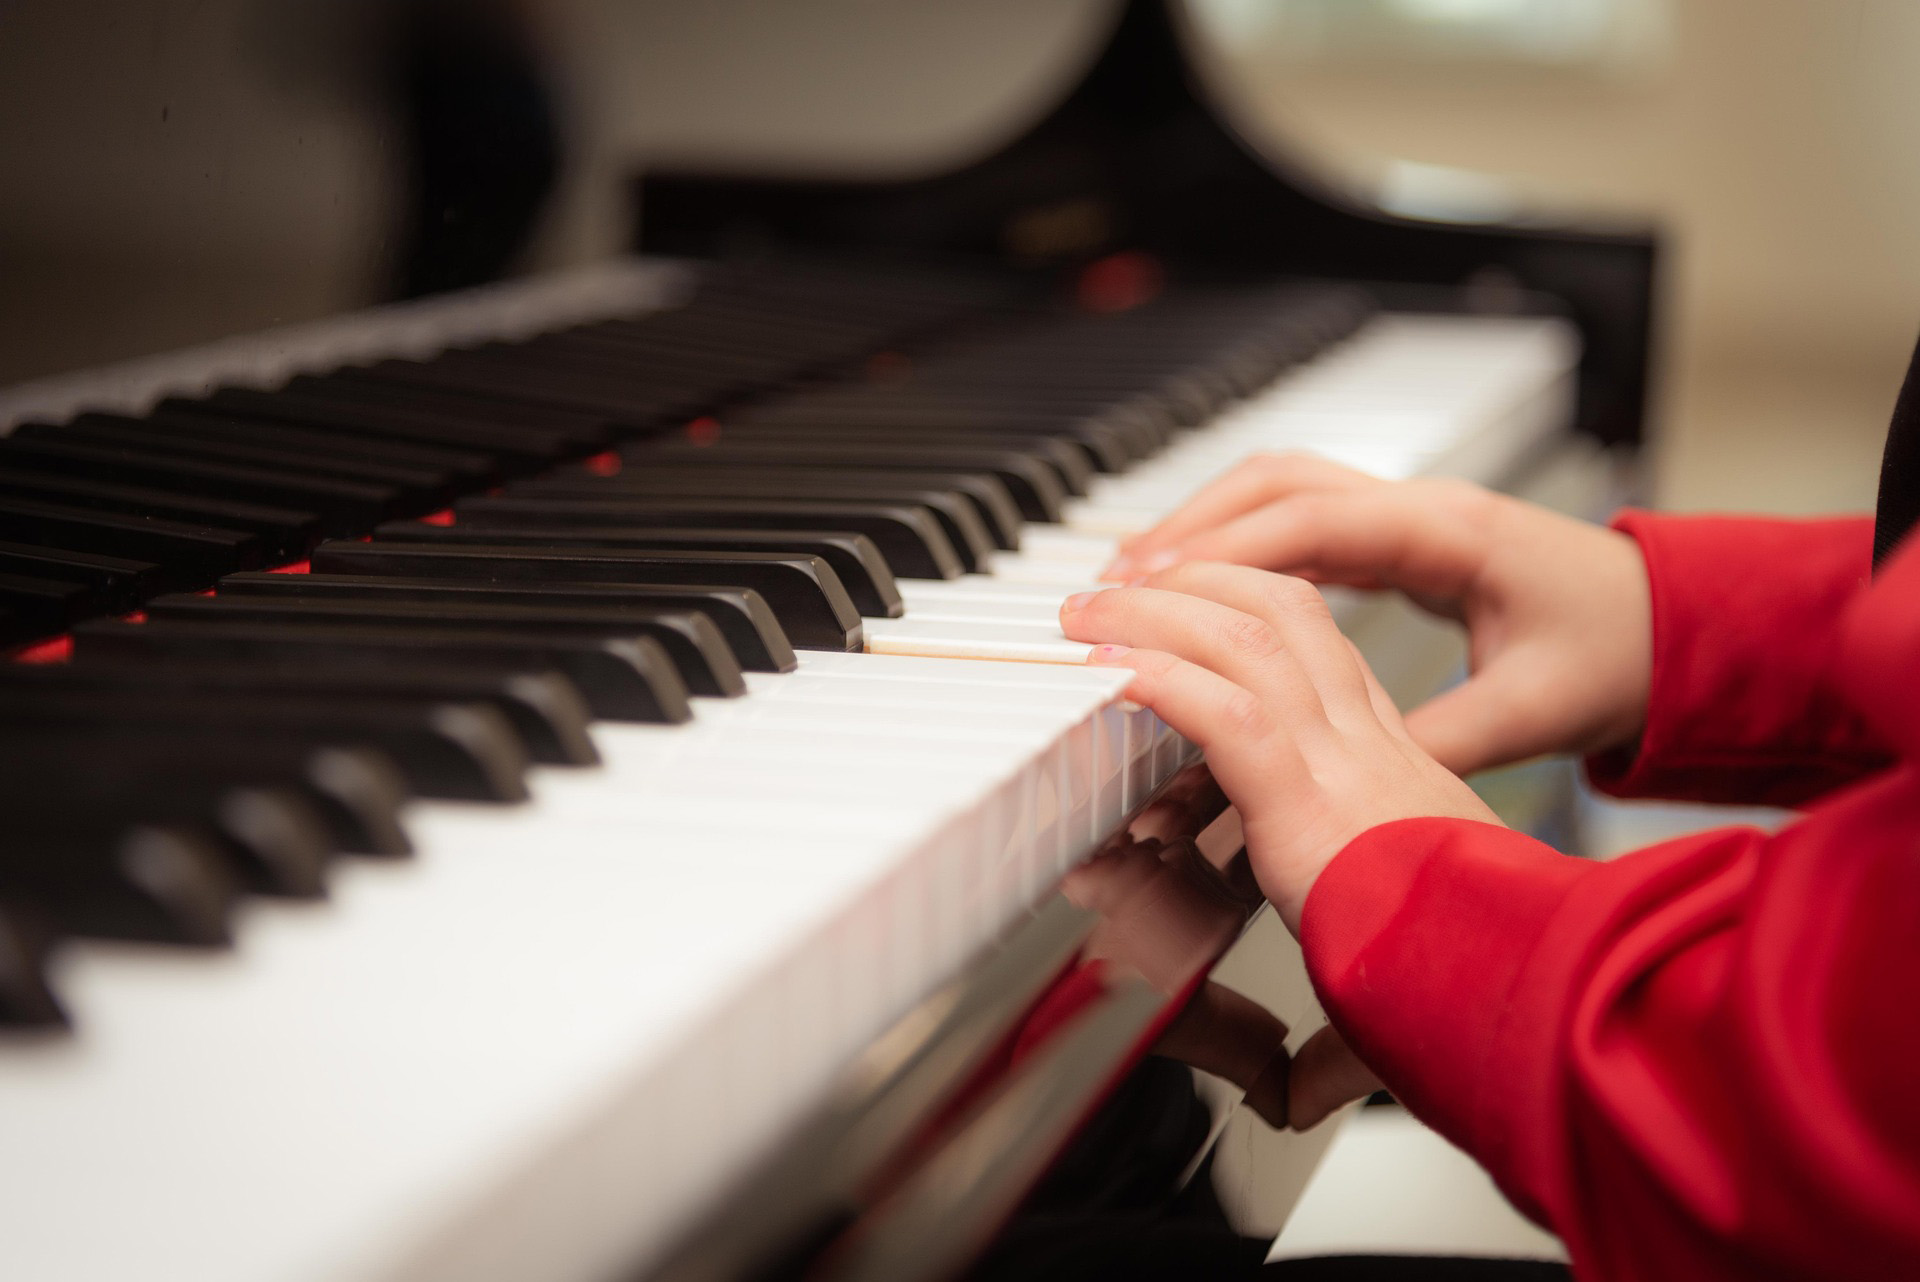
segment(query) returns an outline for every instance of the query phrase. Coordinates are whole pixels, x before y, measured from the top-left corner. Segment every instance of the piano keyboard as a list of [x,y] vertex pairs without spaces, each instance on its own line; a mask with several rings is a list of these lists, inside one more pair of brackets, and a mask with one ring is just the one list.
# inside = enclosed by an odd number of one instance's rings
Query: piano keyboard
[[[228,385],[136,415],[81,415],[0,441],[0,598],[20,639],[73,629],[0,680],[0,778],[18,827],[0,862],[0,1011],[21,1027],[0,1052],[0,1273],[43,1280],[129,1275],[232,1279],[604,1277],[650,1259],[810,1108],[850,1056],[1029,908],[1193,753],[1057,629],[1059,599],[1092,586],[1116,546],[1234,461],[1261,450],[1310,449],[1387,476],[1449,471],[1491,480],[1565,417],[1575,351],[1557,321],[1373,315],[1348,291],[1259,290],[1176,296],[1112,317],[1054,312],[968,285],[811,277],[719,277],[659,313],[538,324],[404,360],[338,340],[314,361],[380,359],[330,374],[275,365],[280,391]],[[172,366],[121,397],[130,410],[181,384]],[[34,1032],[66,1011],[72,1031]]]

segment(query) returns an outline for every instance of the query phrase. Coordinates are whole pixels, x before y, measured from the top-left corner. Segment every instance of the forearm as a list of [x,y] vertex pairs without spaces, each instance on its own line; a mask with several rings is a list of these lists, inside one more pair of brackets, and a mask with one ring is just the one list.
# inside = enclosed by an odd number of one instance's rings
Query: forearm
[[1920,1060],[1920,1033],[1903,990],[1920,961],[1908,914],[1920,897],[1920,875],[1904,840],[1920,817],[1909,781],[1897,779],[1851,792],[1777,838],[1738,828],[1699,835],[1600,865],[1567,859],[1514,832],[1455,821],[1408,821],[1370,830],[1331,863],[1308,901],[1302,938],[1314,979],[1336,1027],[1411,1109],[1482,1161],[1517,1203],[1562,1235],[1585,1277],[1744,1276],[1763,1257],[1787,1275],[1892,1275],[1920,1260],[1920,1113],[1905,1087]]

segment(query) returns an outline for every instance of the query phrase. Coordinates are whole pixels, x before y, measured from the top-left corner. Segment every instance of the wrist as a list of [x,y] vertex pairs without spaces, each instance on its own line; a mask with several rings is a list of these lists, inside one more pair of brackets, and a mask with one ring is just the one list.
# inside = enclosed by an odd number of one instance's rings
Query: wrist
[[1610,634],[1618,639],[1618,647],[1610,665],[1614,672],[1605,685],[1614,692],[1610,713],[1595,740],[1586,746],[1589,752],[1634,753],[1646,728],[1652,681],[1653,626],[1650,576],[1640,543],[1624,531],[1610,528],[1601,532],[1609,549],[1601,578],[1601,592],[1614,607],[1608,610]]

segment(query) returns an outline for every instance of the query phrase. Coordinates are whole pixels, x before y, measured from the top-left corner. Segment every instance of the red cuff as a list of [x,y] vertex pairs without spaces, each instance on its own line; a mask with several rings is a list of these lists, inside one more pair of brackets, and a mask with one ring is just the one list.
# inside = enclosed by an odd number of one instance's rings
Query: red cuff
[[1518,997],[1532,957],[1574,884],[1600,866],[1559,854],[1526,835],[1490,824],[1454,819],[1412,819],[1383,824],[1354,839],[1321,875],[1304,907],[1301,937],[1310,975],[1332,1022],[1402,1102],[1427,1123],[1481,1160],[1512,1195],[1526,1196],[1507,1159],[1516,1129],[1552,1119],[1552,1030],[1508,1025],[1537,1019],[1540,1006]]
[[1870,581],[1871,522],[1863,519],[1804,521],[1715,517],[1675,517],[1628,511],[1614,524],[1640,543],[1652,591],[1652,669],[1647,724],[1637,748],[1596,755],[1586,763],[1595,786],[1612,795],[1796,805],[1889,764],[1888,747],[1847,704],[1834,680],[1841,613]]

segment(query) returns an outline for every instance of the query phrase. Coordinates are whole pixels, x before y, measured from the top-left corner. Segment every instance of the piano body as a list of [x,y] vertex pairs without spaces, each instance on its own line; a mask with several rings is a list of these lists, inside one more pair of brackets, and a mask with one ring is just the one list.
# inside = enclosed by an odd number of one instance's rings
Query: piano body
[[[103,321],[98,358],[0,390],[0,790],[0,1275],[31,1279],[946,1278],[967,1268],[1070,1146],[1125,1127],[1149,1049],[1208,1042],[1190,1001],[1216,975],[1266,1001],[1265,1046],[1195,1063],[1246,1080],[1319,1021],[1296,954],[1247,878],[1235,820],[1185,744],[1057,632],[1060,597],[1090,585],[1114,545],[1244,455],[1307,448],[1387,474],[1451,473],[1516,487],[1571,448],[1633,445],[1642,433],[1656,253],[1647,235],[1408,220],[1335,192],[1242,133],[1178,0],[1086,5],[1044,96],[971,161],[908,177],[682,157],[626,175],[630,254],[505,280],[568,165],[586,154],[531,47],[592,7],[378,4],[379,57],[413,175],[337,297],[379,287],[398,300],[224,337],[186,298],[158,300],[192,343],[158,344]],[[72,76],[144,75],[161,106],[207,65],[205,13],[157,0],[101,47],[145,51],[140,68],[81,61]],[[1342,598],[1339,615],[1402,701],[1425,696],[1458,658],[1391,608]],[[304,143],[232,121],[212,151],[155,158],[164,184],[266,147],[283,167]],[[1282,1168],[1267,1213],[1280,1220],[1334,1129],[1276,1135],[1241,1111]],[[15,61],[44,24],[31,4],[0,16]],[[751,6],[687,6],[683,22],[730,30]],[[300,5],[231,6],[301,32]],[[1205,1154],[1205,1135],[1172,1169],[1169,1196]],[[821,4],[808,18],[853,23],[867,12]],[[42,348],[85,351],[84,329]]]

